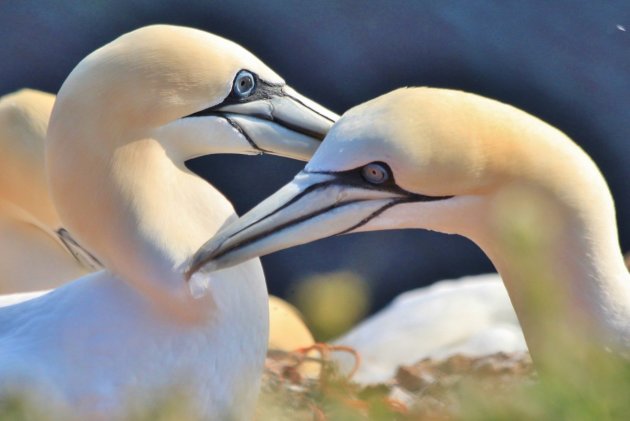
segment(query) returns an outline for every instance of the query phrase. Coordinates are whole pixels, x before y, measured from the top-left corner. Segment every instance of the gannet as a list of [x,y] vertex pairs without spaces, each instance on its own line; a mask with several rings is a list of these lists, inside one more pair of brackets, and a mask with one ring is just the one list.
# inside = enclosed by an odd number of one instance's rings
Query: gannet
[[591,159],[561,131],[518,109],[474,94],[445,89],[415,88],[397,90],[349,110],[336,124],[307,166],[293,181],[239,219],[227,225],[196,253],[187,274],[192,282],[205,271],[218,270],[247,259],[335,234],[395,228],[420,228],[463,235],[474,241],[489,256],[504,282],[535,363],[549,370],[555,357],[585,366],[584,350],[619,351],[611,355],[624,354],[630,347],[630,278],[619,247],[613,200],[603,177]]
[[[19,292],[45,290],[59,286],[89,272],[102,269],[99,263],[81,248],[62,225],[49,193],[44,165],[45,145],[45,135],[55,98],[52,94],[30,89],[24,89],[0,98],[0,196],[0,293],[11,295],[0,295],[0,307],[33,298],[48,291],[20,295]],[[269,349],[291,351],[312,345],[314,340],[297,309],[278,297],[270,297],[269,309],[270,321]]]
[[124,416],[127,408],[154,404],[174,385],[178,402],[187,402],[197,417],[218,419],[250,419],[256,401],[268,337],[268,309],[266,288],[260,264],[256,259],[207,278],[210,294],[193,299],[182,274],[193,252],[235,213],[226,198],[186,168],[184,162],[193,157],[215,153],[270,153],[304,159],[311,155],[337,116],[290,89],[280,77],[242,47],[221,37],[189,28],[159,25],[138,29],[115,40],[84,58],[66,79],[57,96],[47,134],[46,161],[52,199],[62,221],[79,243],[105,266],[106,270],[90,274],[34,299],[0,309],[0,395],[19,394],[53,414],[68,412],[81,419],[111,419]]
[[54,95],[29,89],[24,89],[0,98],[0,293],[10,293],[48,289],[87,273],[91,268],[76,252],[73,256],[69,243],[63,241],[64,231],[49,194],[44,165],[44,141],[49,118],[54,102]]

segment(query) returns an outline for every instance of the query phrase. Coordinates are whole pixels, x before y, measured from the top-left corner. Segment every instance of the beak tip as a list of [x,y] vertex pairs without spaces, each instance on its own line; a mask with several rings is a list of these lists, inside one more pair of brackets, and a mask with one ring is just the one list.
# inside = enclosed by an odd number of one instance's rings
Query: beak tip
[[199,272],[194,272],[191,276],[188,283],[188,287],[191,295],[194,299],[199,299],[205,296],[208,292],[209,280],[209,276],[203,276],[203,274]]
[[216,252],[209,252],[202,246],[193,257],[191,262],[184,272],[184,279],[189,283],[193,283],[197,275],[201,276],[220,269],[219,264],[214,259],[216,257]]
[[190,279],[195,272],[195,268],[191,266],[192,267],[188,267],[184,272],[184,279],[188,284],[190,281]]
[[192,262],[185,271],[184,273],[184,277],[186,281],[186,282],[190,283],[192,282],[192,278],[204,267],[204,260],[206,259],[199,259],[198,256],[194,256]]

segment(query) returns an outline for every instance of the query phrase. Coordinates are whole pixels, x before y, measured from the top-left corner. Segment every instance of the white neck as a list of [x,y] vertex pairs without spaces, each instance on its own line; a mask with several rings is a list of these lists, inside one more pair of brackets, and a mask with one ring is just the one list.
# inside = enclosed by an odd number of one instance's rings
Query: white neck
[[552,351],[561,338],[621,350],[630,350],[630,275],[625,266],[619,245],[613,200],[605,182],[594,163],[572,142],[562,139],[557,142],[551,141],[517,151],[522,159],[520,168],[526,176],[508,183],[493,193],[477,215],[484,219],[481,230],[470,229],[467,235],[481,247],[493,262],[503,279],[524,331],[530,349],[534,355]]
[[[84,294],[109,304],[105,310],[115,312],[120,319],[131,318],[123,332],[106,333],[124,344],[132,335],[139,345],[118,354],[118,344],[112,345],[111,352],[115,357],[125,355],[131,370],[111,374],[120,377],[122,385],[130,385],[130,373],[147,385],[176,382],[180,379],[169,375],[183,375],[193,390],[191,399],[201,405],[201,414],[222,414],[252,411],[256,400],[268,337],[268,310],[266,286],[260,261],[254,259],[229,269],[211,274],[207,296],[193,300],[183,276],[186,261],[234,212],[227,199],[204,180],[187,171],[182,163],[175,162],[162,145],[146,131],[120,130],[83,122],[82,126],[98,128],[81,135],[80,128],[71,127],[72,118],[51,121],[50,144],[47,154],[52,194],[63,222],[82,245],[96,256],[110,272],[85,278],[77,288]],[[90,320],[99,329],[102,323],[101,313],[86,312],[99,316]],[[86,119],[100,114],[87,112]],[[153,344],[148,350],[143,342]],[[217,151],[223,145],[217,141]]]
[[498,136],[494,125],[470,140],[470,149],[486,153],[475,165],[482,169],[483,189],[442,201],[433,202],[415,208],[420,215],[401,209],[398,216],[404,220],[406,225],[464,235],[481,247],[501,274],[524,331],[530,350],[534,354],[545,355],[544,348],[557,346],[561,336],[566,334],[577,340],[624,350],[630,349],[630,279],[619,245],[613,200],[603,177],[591,159],[560,131],[521,113],[508,112],[501,116],[506,122]]

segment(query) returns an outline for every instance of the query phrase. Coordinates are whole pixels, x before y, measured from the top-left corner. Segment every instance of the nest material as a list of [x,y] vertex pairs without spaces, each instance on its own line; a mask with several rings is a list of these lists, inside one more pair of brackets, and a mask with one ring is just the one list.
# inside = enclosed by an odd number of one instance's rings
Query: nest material
[[[333,352],[349,352],[355,356],[357,367],[360,362],[359,354],[351,348],[320,344],[313,347],[292,352],[269,352],[263,382],[261,401],[256,420],[448,420],[460,417],[462,400],[472,389],[478,393],[509,396],[513,387],[533,383],[536,377],[530,357],[525,353],[500,353],[479,357],[456,355],[444,360],[425,359],[413,365],[399,367],[394,377],[386,383],[364,387],[353,382],[350,376],[342,375],[330,357]],[[309,370],[307,376],[301,368],[305,364],[316,364],[320,366],[319,370]]]

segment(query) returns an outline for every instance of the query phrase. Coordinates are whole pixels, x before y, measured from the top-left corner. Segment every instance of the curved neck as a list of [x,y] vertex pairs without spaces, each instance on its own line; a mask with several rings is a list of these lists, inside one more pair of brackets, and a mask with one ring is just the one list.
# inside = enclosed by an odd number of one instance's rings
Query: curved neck
[[[490,258],[504,281],[534,358],[558,354],[560,348],[588,348],[630,350],[630,275],[625,266],[619,244],[612,198],[603,179],[592,162],[581,160],[583,174],[576,170],[572,180],[562,180],[562,176],[548,172],[546,184],[533,180],[511,183],[493,194],[482,214],[485,219],[482,229],[469,235]],[[570,181],[575,185],[564,184]]]
[[101,146],[108,140],[92,136],[89,141],[73,143],[64,148],[58,143],[48,151],[49,168],[53,175],[51,189],[63,221],[81,243],[101,261],[114,275],[141,290],[143,294],[164,307],[186,312],[201,306],[191,299],[181,269],[190,255],[219,229],[225,220],[235,213],[226,198],[202,179],[175,164],[167,155],[160,143],[149,137],[122,143],[110,150]]

